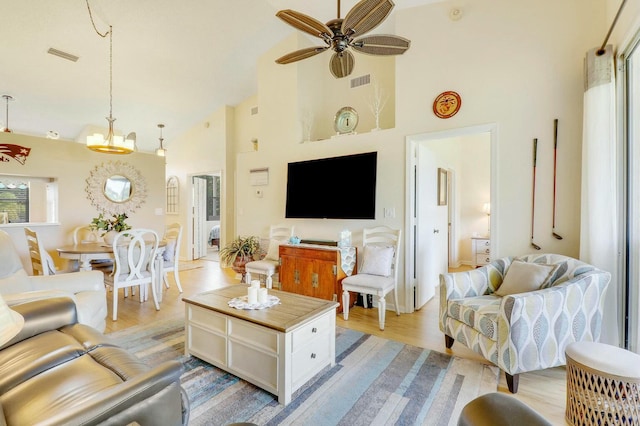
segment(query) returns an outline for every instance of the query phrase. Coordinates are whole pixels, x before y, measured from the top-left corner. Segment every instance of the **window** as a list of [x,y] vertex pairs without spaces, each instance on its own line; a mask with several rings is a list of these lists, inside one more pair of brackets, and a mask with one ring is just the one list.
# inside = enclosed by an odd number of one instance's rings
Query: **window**
[[178,177],[173,176],[168,179],[167,184],[166,192],[167,199],[166,214],[178,214],[179,198],[179,194]]
[[23,182],[14,183],[14,181],[6,180],[0,182],[0,223],[25,223],[29,222],[29,187],[27,183]]
[[16,223],[56,223],[58,219],[57,207],[58,203],[58,190],[57,179],[53,178],[7,175],[0,174],[0,225]]

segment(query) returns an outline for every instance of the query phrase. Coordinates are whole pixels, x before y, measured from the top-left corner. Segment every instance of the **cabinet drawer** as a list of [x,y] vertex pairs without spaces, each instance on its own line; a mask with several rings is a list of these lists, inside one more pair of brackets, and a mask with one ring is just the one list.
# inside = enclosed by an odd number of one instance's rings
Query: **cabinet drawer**
[[484,250],[489,250],[490,246],[490,240],[488,239],[476,239],[476,251],[479,252],[484,252]]
[[284,245],[280,245],[279,252],[280,257],[285,256],[289,256],[299,258],[307,258],[315,260],[331,261],[337,264],[338,255],[338,251],[334,249],[324,248],[300,247]]
[[224,316],[211,311],[194,306],[188,304],[188,321],[191,323],[196,324],[205,329],[217,332],[222,334],[226,334],[226,319]]
[[226,352],[227,342],[225,336],[216,334],[191,323],[187,323],[186,327],[188,328],[187,333],[188,339],[187,346],[188,352],[210,363],[220,365],[225,367],[227,363]]
[[330,363],[330,343],[331,333],[320,334],[315,340],[309,342],[298,350],[293,353],[292,360],[292,389],[294,390],[298,388],[314,375],[322,368]]
[[262,327],[256,326],[244,321],[232,319],[229,319],[229,330],[228,334],[229,338],[238,341],[244,342],[248,345],[275,354],[279,354],[278,339],[278,332]]
[[477,254],[476,257],[476,264],[479,265],[484,265],[490,263],[490,256],[487,254]]
[[320,335],[330,331],[331,323],[331,318],[327,315],[323,315],[323,316],[312,321],[299,329],[292,332],[292,351],[295,352],[300,348],[316,338]]

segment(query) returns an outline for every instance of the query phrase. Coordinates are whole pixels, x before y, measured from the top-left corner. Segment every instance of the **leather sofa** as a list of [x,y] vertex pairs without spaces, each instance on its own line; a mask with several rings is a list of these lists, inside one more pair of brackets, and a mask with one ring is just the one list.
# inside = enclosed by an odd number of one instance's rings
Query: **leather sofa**
[[189,401],[179,382],[183,367],[179,361],[168,361],[156,367],[151,368],[93,328],[77,323],[76,306],[70,298],[52,298],[15,305],[11,308],[24,317],[24,325],[17,335],[0,347],[0,425],[125,425],[135,422],[140,425],[187,425],[189,416]]
[[47,299],[57,297],[69,297],[75,302],[77,309],[78,322],[92,327],[101,332],[105,330],[107,311],[106,295],[103,272],[97,271],[75,272],[56,275],[42,276],[29,276],[22,265],[20,258],[11,238],[6,232],[0,230],[0,289],[0,293],[9,306],[32,300]]

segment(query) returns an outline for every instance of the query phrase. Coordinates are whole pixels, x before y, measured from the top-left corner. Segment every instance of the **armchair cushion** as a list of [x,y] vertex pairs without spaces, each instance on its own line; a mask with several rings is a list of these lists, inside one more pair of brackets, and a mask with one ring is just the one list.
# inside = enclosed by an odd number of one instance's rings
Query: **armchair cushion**
[[555,271],[559,265],[553,265],[530,263],[517,260],[512,263],[507,272],[500,287],[496,290],[495,295],[502,296],[527,292],[534,291],[547,286],[548,282],[553,278]]
[[447,309],[450,317],[472,328],[490,339],[495,341],[497,338],[497,315],[499,311],[502,298],[491,295],[455,300],[449,301]]
[[394,248],[390,246],[384,246],[372,244],[364,246],[363,261],[360,273],[364,274],[375,275],[386,277],[390,276],[392,272],[392,268],[394,252]]

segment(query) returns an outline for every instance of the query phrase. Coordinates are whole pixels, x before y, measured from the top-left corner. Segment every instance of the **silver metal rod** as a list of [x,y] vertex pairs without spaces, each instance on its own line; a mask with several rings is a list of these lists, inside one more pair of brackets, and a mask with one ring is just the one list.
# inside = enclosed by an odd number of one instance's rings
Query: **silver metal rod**
[[612,23],[604,40],[601,47],[600,48],[597,52],[597,55],[602,55],[605,51],[605,47],[611,34],[624,7],[627,0],[622,0],[622,1]]

